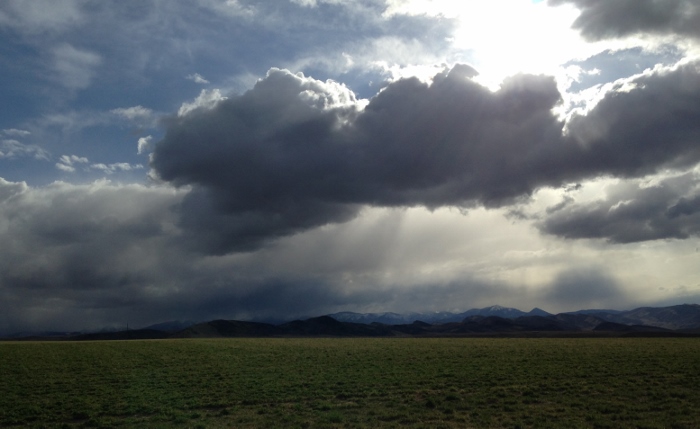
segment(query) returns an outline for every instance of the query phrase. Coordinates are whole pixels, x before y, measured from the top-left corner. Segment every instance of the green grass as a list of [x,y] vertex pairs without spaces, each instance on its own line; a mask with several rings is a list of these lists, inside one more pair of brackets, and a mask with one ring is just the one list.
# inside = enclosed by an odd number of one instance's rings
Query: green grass
[[435,428],[700,428],[700,339],[241,339],[84,342],[0,342],[0,427],[145,427],[220,428],[275,427],[291,428],[396,427]]

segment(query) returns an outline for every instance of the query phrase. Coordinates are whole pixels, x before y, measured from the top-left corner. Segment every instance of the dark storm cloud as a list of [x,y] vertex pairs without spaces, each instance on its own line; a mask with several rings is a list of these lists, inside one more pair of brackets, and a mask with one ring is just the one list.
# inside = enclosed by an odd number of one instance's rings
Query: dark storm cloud
[[[171,211],[186,191],[178,193],[169,188],[117,185],[101,182],[88,185],[55,184],[43,189],[0,180],[0,335],[19,331],[88,329],[137,327],[167,320],[251,319],[280,321],[346,310],[361,310],[379,304],[398,311],[408,308],[418,310],[429,301],[437,308],[455,304],[449,298],[484,295],[487,285],[470,281],[447,287],[439,282],[426,285],[382,284],[376,272],[383,267],[372,258],[356,261],[350,268],[330,258],[323,258],[323,249],[318,250],[319,258],[303,246],[268,255],[240,255],[217,258],[194,255],[177,245],[179,232],[173,222],[178,213]],[[278,261],[290,253],[311,253],[310,262]],[[349,284],[341,279],[348,269],[362,278],[362,284]],[[266,262],[266,257],[273,257],[282,267]],[[312,270],[299,269],[297,265],[314,266]],[[342,261],[353,258],[345,254]]]
[[[180,230],[174,225],[179,212],[173,210],[188,191],[175,192],[171,188],[111,184],[105,181],[82,186],[58,182],[42,189],[0,180],[0,335],[20,331],[47,330],[98,329],[108,326],[124,328],[128,323],[132,328],[173,319],[210,320],[216,318],[270,320],[280,321],[344,310],[357,310],[379,303],[399,311],[412,303],[411,297],[419,295],[423,304],[439,284],[414,288],[404,285],[377,286],[375,273],[383,267],[373,258],[359,258],[345,253],[339,259],[324,257],[329,248],[314,250],[301,246],[272,253],[219,258],[193,255],[181,246]],[[376,247],[386,246],[380,236],[386,232],[384,227],[377,232],[367,231],[369,243]],[[350,285],[340,280],[348,270],[363,278],[363,284]],[[285,260],[290,253],[314,262]],[[336,235],[330,233],[326,239],[334,242]],[[279,262],[277,267],[265,258],[272,258]],[[464,296],[470,286],[462,284]],[[299,265],[313,269],[297,269]],[[348,239],[341,234],[341,243]],[[403,297],[406,288],[412,289]]]
[[542,161],[536,157],[560,138],[562,126],[549,111],[560,100],[553,78],[536,76],[519,76],[510,79],[496,95],[469,79],[476,73],[469,66],[459,66],[436,77],[432,86],[411,78],[389,85],[361,111],[352,93],[340,85],[322,82],[274,69],[248,93],[227,99],[211,110],[203,110],[172,120],[164,139],[156,145],[151,164],[161,178],[176,184],[196,186],[183,205],[182,226],[214,254],[258,245],[266,240],[324,224],[351,219],[359,205],[398,206],[425,205],[431,207],[446,205],[467,206],[477,201],[496,206],[531,191],[541,173],[530,164]]
[[696,38],[700,38],[700,4],[694,0],[617,0],[613,1],[597,0],[549,0],[550,5],[572,4],[581,10],[581,14],[574,23],[574,28],[579,29],[588,40],[597,40],[641,34],[668,35],[675,35]]
[[162,257],[166,262],[169,253],[166,239],[173,223],[170,209],[182,197],[171,189],[145,187],[137,185],[114,186],[106,182],[98,182],[91,185],[72,185],[60,182],[41,189],[31,188],[22,183],[12,183],[0,179],[0,308],[6,319],[0,318],[0,324],[29,326],[34,324],[46,326],[46,320],[59,313],[64,323],[74,317],[78,322],[82,316],[86,324],[93,322],[87,313],[102,308],[119,308],[130,305],[143,297],[147,288],[159,283],[159,266]]
[[697,186],[700,181],[700,177],[691,172],[680,176],[666,179],[653,185],[646,185],[641,181],[624,182],[609,187],[607,198],[584,204],[571,204],[548,216],[539,226],[543,232],[569,238],[602,238],[614,242],[623,243],[672,238],[682,239],[700,235],[700,196],[697,192]]
[[330,223],[351,220],[360,206],[455,206],[467,208],[478,204],[493,207],[509,204],[544,186],[558,186],[604,175],[637,178],[664,168],[684,168],[700,161],[700,126],[700,75],[695,63],[674,69],[653,72],[612,89],[588,115],[576,115],[565,125],[550,112],[561,99],[552,77],[520,75],[507,79],[495,94],[471,80],[476,72],[463,64],[437,75],[430,85],[414,78],[395,81],[370,100],[364,109],[347,88],[333,82],[322,82],[274,68],[247,93],[229,98],[211,109],[201,109],[170,120],[165,138],[156,145],[151,165],[161,178],[176,185],[193,185],[180,209],[180,224],[190,245],[209,254],[254,249],[269,240]]
[[671,70],[663,70],[636,78],[618,85],[616,89],[610,92],[585,116],[575,116],[568,124],[569,137],[578,142],[581,149],[578,165],[585,170],[621,176],[636,177],[651,173],[661,166],[679,168],[694,164],[700,160],[700,148],[696,143],[700,137],[700,105],[696,102],[700,94],[700,74],[697,63],[690,63]]

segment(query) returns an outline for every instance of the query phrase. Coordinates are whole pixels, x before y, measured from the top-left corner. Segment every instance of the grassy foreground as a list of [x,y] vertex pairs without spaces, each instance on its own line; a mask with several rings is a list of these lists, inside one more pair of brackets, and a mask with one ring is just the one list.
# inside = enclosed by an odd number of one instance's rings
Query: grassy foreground
[[700,428],[700,339],[465,339],[247,339],[0,343],[0,427],[260,427],[339,428],[343,427],[488,428]]

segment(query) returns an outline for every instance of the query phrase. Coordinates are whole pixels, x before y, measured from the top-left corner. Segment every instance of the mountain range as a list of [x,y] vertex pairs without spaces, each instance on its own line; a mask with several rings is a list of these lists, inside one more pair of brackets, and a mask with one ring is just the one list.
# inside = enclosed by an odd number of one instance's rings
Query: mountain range
[[364,313],[342,312],[331,314],[329,316],[341,322],[364,323],[364,324],[379,323],[391,325],[406,324],[416,321],[420,321],[431,324],[440,323],[460,322],[466,318],[472,316],[496,316],[511,319],[524,316],[551,316],[551,314],[536,307],[529,312],[525,312],[514,308],[509,308],[496,305],[479,309],[471,309],[467,311],[458,313],[448,312],[416,313],[414,312],[401,314],[388,312],[386,313]]
[[11,336],[15,339],[59,339],[82,340],[191,338],[242,337],[366,337],[497,336],[700,336],[700,304],[685,304],[666,307],[643,307],[627,311],[591,309],[565,313],[551,314],[537,308],[527,312],[512,308],[494,306],[457,313],[445,312],[400,314],[396,313],[360,313],[344,312],[278,324],[231,320],[215,320],[201,323],[187,322],[165,322],[149,326],[143,329],[86,333],[51,333]]

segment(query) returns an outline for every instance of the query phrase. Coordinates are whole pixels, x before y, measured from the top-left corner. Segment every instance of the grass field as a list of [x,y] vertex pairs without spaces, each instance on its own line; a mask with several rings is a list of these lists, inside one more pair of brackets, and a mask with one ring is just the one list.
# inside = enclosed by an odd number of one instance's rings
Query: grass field
[[488,428],[700,428],[700,339],[579,339],[235,339],[87,342],[0,342],[0,427],[258,427],[339,428],[343,427]]

